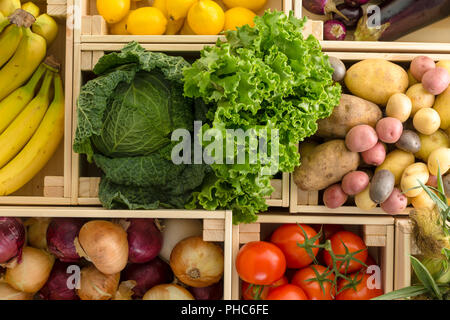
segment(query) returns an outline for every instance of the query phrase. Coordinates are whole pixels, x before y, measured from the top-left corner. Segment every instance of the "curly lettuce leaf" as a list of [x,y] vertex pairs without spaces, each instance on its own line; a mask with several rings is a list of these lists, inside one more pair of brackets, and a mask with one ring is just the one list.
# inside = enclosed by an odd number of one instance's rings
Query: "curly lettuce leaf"
[[[288,16],[281,12],[268,12],[261,17],[255,17],[255,27],[244,26],[234,31],[226,31],[227,42],[218,41],[216,45],[202,49],[200,59],[184,70],[184,91],[186,96],[203,99],[210,109],[207,114],[212,128],[223,129],[264,129],[268,131],[274,128],[279,130],[278,170],[291,173],[300,162],[296,144],[315,133],[317,129],[317,120],[328,117],[339,101],[341,91],[340,86],[332,82],[332,69],[327,56],[322,53],[319,42],[312,35],[305,39],[301,33],[305,20],[296,19],[292,13]],[[234,223],[249,222],[256,220],[255,213],[268,209],[263,198],[271,193],[270,176],[261,174],[275,163],[258,163],[245,165],[215,164],[211,165],[216,176],[209,184],[204,184],[202,191],[195,195],[195,199],[200,206],[210,210],[221,208],[232,208],[234,213]],[[268,141],[268,149],[271,150],[272,141]],[[247,142],[244,149],[249,150],[250,146]]]

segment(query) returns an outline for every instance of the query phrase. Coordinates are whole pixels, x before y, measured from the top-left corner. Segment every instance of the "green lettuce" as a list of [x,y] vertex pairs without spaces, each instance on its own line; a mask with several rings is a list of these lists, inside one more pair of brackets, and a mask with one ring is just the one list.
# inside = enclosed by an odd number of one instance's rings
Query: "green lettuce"
[[104,174],[99,189],[99,198],[105,208],[154,209],[160,207],[183,208],[192,197],[192,193],[200,187],[211,169],[206,165],[174,164],[171,159],[172,142],[171,135],[175,129],[186,129],[192,132],[194,119],[203,115],[204,105],[183,96],[182,69],[190,65],[181,57],[172,57],[162,53],[148,52],[137,43],[132,42],[118,52],[108,54],[100,59],[93,72],[98,76],[89,81],[82,87],[77,103],[78,123],[73,147],[74,151],[87,156],[88,161],[94,161]]
[[[279,148],[274,161],[242,164],[211,164],[215,175],[210,175],[192,201],[190,207],[200,206],[206,209],[229,208],[233,209],[235,223],[256,221],[256,212],[268,209],[263,197],[270,195],[273,190],[270,185],[271,175],[262,173],[276,165],[280,171],[291,172],[300,162],[296,144],[317,131],[317,120],[328,117],[339,101],[341,90],[340,86],[332,82],[332,69],[327,56],[322,53],[319,42],[312,35],[305,39],[301,34],[305,21],[295,18],[292,13],[288,16],[281,12],[267,12],[261,17],[256,17],[254,29],[247,25],[234,31],[226,31],[227,42],[218,41],[215,46],[205,47],[201,52],[201,57],[190,66],[184,69],[184,92],[187,97],[203,99],[209,108],[207,114],[210,127],[223,131],[227,129],[265,129],[269,132],[273,127],[279,130]],[[248,139],[244,147],[248,152],[250,147]],[[268,141],[268,149],[271,150],[271,141]]]

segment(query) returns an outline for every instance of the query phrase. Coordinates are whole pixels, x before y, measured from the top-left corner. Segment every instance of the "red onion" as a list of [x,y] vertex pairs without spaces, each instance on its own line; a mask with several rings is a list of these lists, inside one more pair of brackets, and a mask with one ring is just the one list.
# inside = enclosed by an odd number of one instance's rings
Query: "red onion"
[[156,258],[147,263],[143,264],[129,264],[123,272],[123,280],[133,280],[137,283],[133,290],[135,294],[133,297],[141,297],[150,289],[156,285],[170,283],[173,281],[173,273],[169,265],[162,260],[158,256]]
[[80,257],[76,251],[74,241],[78,234],[84,223],[84,219],[68,218],[55,218],[50,223],[47,230],[47,243],[49,251],[62,261],[65,262],[76,262],[80,260]]
[[341,22],[337,20],[329,20],[324,23],[324,39],[327,40],[344,40],[346,36],[346,29],[345,25]]
[[346,5],[353,7],[359,7],[369,2],[371,0],[346,0],[344,1]]
[[221,281],[209,286],[200,288],[190,287],[188,289],[192,294],[195,298],[195,300],[221,300],[223,296],[223,281]]
[[68,268],[72,264],[56,261],[49,277],[49,278],[43,288],[38,293],[39,297],[45,300],[79,300],[75,288],[71,289],[68,286],[67,282],[69,278],[74,274],[72,273],[67,273]]
[[16,218],[8,217],[0,217],[0,264],[6,263],[17,256],[19,263],[21,258],[22,253],[22,249],[25,243],[25,229],[21,221]]
[[127,237],[128,241],[129,249],[128,261],[132,263],[145,263],[157,257],[161,250],[163,241],[162,234],[155,224],[153,219],[126,219],[130,224],[126,231],[128,235]]

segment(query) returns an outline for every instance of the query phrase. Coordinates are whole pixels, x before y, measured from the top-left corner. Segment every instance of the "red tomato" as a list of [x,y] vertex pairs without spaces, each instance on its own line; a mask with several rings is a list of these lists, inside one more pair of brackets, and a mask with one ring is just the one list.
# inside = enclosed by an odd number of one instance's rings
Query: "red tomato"
[[[353,254],[353,258],[355,258],[365,263],[367,259],[368,254],[367,247],[362,239],[357,235],[349,231],[339,231],[330,238],[332,250],[335,255],[339,258],[343,257],[346,253],[345,247],[347,247],[349,254]],[[349,262],[345,262],[343,263],[338,261],[337,265],[341,273],[344,273],[347,267],[347,273],[352,273],[362,268],[362,264],[354,260],[350,260]],[[332,266],[332,258],[328,251],[324,251],[324,258],[325,262],[328,266]],[[358,251],[361,252],[354,253]]]
[[269,286],[268,285],[269,291],[269,293],[275,289],[276,288],[282,285],[288,284],[289,282],[286,276],[283,276],[283,277]]
[[335,233],[339,231],[343,231],[344,229],[342,225],[334,224],[324,224],[322,225],[318,224],[314,224],[316,225],[311,225],[317,233],[322,229],[322,238],[324,239],[328,239]]
[[308,298],[304,291],[299,287],[291,284],[286,284],[272,290],[268,295],[266,300],[308,300]]
[[249,284],[248,282],[242,281],[241,291],[243,299],[246,300],[265,300],[269,292],[269,286],[253,285]]
[[373,298],[377,297],[383,294],[383,290],[380,288],[368,288],[373,285],[370,279],[370,275],[363,273],[359,273],[358,275],[354,274],[349,276],[353,279],[359,282],[354,287],[346,289],[340,292],[346,285],[350,284],[348,280],[342,279],[338,282],[338,290],[339,294],[336,296],[336,300],[369,300]]
[[280,279],[284,275],[286,268],[286,260],[281,250],[272,243],[260,241],[256,241],[254,242],[249,242],[242,247],[239,252],[236,259],[236,268],[241,279],[249,283],[260,285],[269,285]]
[[[324,280],[327,279],[334,282],[335,276],[332,272],[325,277],[324,275],[329,272],[327,272],[327,268],[323,266],[317,265],[312,265],[298,271],[292,279],[291,283],[298,286],[304,290],[310,300],[333,300],[332,289],[333,291],[333,283]],[[323,277],[324,281],[321,282],[325,290],[322,289],[318,280],[310,281],[307,280],[312,279],[318,278],[314,270],[315,269],[319,275]]]
[[[302,268],[312,263],[313,261],[304,248],[301,248],[297,245],[305,243],[305,237],[301,228],[296,224],[284,224],[275,230],[271,237],[271,241],[282,250],[286,258],[288,268]],[[307,239],[313,238],[317,233],[310,226],[302,224],[301,226],[306,233]],[[319,248],[312,248],[313,255],[317,255]],[[319,244],[319,238],[314,242],[315,246]]]

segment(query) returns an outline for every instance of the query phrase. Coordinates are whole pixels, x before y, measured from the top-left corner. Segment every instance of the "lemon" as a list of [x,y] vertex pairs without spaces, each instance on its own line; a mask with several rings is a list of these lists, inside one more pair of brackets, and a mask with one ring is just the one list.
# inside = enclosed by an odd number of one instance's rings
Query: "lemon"
[[163,13],[159,9],[152,7],[142,7],[131,12],[127,20],[127,30],[130,34],[135,35],[161,35],[165,33],[167,24],[167,20]]
[[185,21],[183,26],[181,30],[180,29],[180,34],[183,35],[195,35],[194,31],[192,31],[192,30],[187,22],[188,21]]
[[263,9],[267,2],[267,0],[223,0],[224,4],[229,8],[242,7],[246,8],[255,12],[259,10]]
[[135,10],[130,10],[128,14],[120,21],[118,23],[112,24],[109,25],[109,33],[113,35],[129,35],[130,33],[126,30],[127,21],[129,14]]
[[153,7],[160,9],[162,13],[163,13],[166,18],[168,18],[167,4],[167,0],[154,0],[153,5]]
[[224,30],[236,30],[236,27],[241,27],[246,24],[253,28],[254,22],[253,20],[256,14],[250,10],[242,7],[236,7],[231,9],[230,9],[225,12],[225,21]]
[[177,20],[182,18],[186,18],[187,15],[189,10],[197,1],[198,0],[168,0],[166,4],[167,9],[168,17],[173,20]]
[[180,30],[183,26],[185,22],[185,18],[180,18],[182,19],[174,20],[169,20],[165,34],[168,35],[176,35]]
[[96,5],[97,5],[97,9],[100,15],[104,18],[106,22],[110,24],[114,24],[119,22],[129,13],[130,7],[130,0],[97,0]]
[[188,23],[193,32],[199,35],[216,35],[222,31],[224,26],[225,20],[225,15],[223,9],[215,2],[211,0],[200,0],[190,8],[187,18]]

